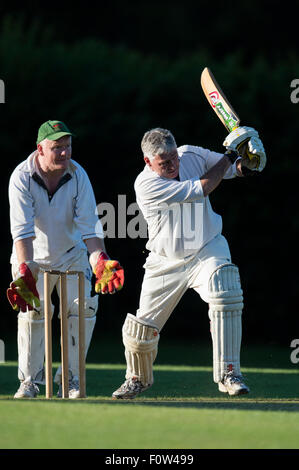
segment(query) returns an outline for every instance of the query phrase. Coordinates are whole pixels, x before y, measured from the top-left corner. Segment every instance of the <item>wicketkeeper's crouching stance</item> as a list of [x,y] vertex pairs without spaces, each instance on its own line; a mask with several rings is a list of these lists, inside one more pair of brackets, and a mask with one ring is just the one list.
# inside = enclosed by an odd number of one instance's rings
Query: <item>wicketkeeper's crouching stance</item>
[[238,267],[232,263],[228,244],[222,233],[222,218],[212,210],[208,195],[216,188],[223,178],[256,174],[264,168],[266,160],[263,146],[254,128],[240,127],[229,134],[224,143],[227,149],[224,155],[198,147],[188,145],[177,148],[174,137],[169,131],[158,128],[145,133],[141,145],[146,166],[136,180],[135,187],[138,204],[148,224],[149,240],[146,247],[150,252],[145,264],[145,273],[141,292],[139,308],[136,315],[128,314],[123,325],[123,340],[127,365],[126,380],[113,394],[114,398],[130,399],[135,397],[153,384],[153,364],[156,357],[161,330],[181,298],[188,288],[193,288],[209,306],[209,314],[213,347],[213,377],[220,391],[236,395],[250,392],[240,372],[240,355],[242,328],[243,293],[240,282]]
[[[113,293],[122,288],[124,281],[123,269],[117,261],[109,259],[105,252],[104,242],[100,232],[100,222],[96,213],[96,202],[90,181],[85,171],[78,163],[71,159],[72,150],[71,133],[65,124],[60,121],[48,121],[39,128],[36,150],[24,161],[17,166],[10,178],[9,191],[11,230],[13,241],[13,249],[11,259],[13,280],[7,292],[8,298],[13,308],[18,314],[18,376],[21,384],[13,397],[18,398],[35,398],[39,392],[38,384],[44,384],[44,362],[45,350],[43,280],[42,270],[81,271],[85,274],[85,300],[84,304],[85,332],[85,356],[90,345],[96,321],[98,306],[98,295],[92,295],[92,270],[95,276],[95,293]],[[67,283],[67,290],[69,381],[69,398],[79,398],[78,329],[78,290],[77,281],[74,276],[69,276]],[[51,279],[50,292],[56,287],[60,297],[58,276],[52,275]],[[61,367],[56,372],[55,381],[59,386],[57,397],[61,397]]]

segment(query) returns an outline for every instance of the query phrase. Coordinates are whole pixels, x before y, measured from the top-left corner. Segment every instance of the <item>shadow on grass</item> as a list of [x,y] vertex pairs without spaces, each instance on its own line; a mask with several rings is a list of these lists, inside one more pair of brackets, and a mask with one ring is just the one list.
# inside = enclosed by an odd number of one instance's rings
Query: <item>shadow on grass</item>
[[[154,373],[155,382],[152,387],[134,400],[112,400],[111,393],[124,382],[125,366],[98,368],[88,364],[87,373],[87,390],[88,400],[82,399],[74,401],[55,399],[56,387],[54,385],[54,399],[46,403],[99,404],[126,405],[130,404],[136,406],[144,405],[149,406],[183,407],[201,409],[225,409],[277,411],[299,412],[299,374],[290,369],[278,372],[274,370],[247,372],[244,376],[245,380],[251,391],[250,394],[237,397],[231,397],[218,391],[218,387],[213,381],[211,370],[180,370],[178,366],[177,370],[158,370],[159,365]],[[18,385],[16,365],[7,364],[0,368],[0,400],[12,399]],[[40,386],[41,396],[33,401],[43,401],[44,387]]]

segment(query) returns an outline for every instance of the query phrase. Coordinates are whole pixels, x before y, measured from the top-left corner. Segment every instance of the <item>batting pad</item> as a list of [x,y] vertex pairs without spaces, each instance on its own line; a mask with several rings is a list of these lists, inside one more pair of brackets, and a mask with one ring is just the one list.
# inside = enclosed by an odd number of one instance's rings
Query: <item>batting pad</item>
[[126,379],[134,377],[141,381],[144,386],[148,386],[153,384],[153,364],[157,354],[159,337],[159,332],[157,328],[139,319],[135,316],[128,313],[122,329],[123,341],[125,348],[125,355],[127,363]]
[[18,316],[18,331],[17,335],[18,345],[18,377],[20,381],[26,381],[44,384],[44,354],[45,350],[44,335],[44,319],[37,320],[36,318],[38,314],[34,311],[29,311],[25,312],[20,312]]
[[213,378],[216,383],[220,382],[223,378],[224,374],[232,370],[236,375],[240,375],[240,354],[242,331],[243,292],[241,288],[239,273],[237,266],[230,264],[225,264],[218,267],[211,275],[209,281],[209,314],[213,347]]

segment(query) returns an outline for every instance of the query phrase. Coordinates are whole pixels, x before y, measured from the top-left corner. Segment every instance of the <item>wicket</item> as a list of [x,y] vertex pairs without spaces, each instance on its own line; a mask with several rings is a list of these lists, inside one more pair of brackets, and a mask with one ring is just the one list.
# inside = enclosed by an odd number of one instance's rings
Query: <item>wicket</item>
[[46,389],[46,399],[52,398],[53,394],[52,356],[52,311],[51,304],[50,275],[59,275],[60,291],[60,321],[61,343],[62,390],[62,398],[68,398],[69,392],[69,379],[68,356],[68,329],[67,306],[67,275],[78,275],[78,301],[79,335],[78,345],[79,363],[79,384],[80,398],[86,398],[86,381],[85,358],[85,334],[84,311],[84,273],[80,271],[69,271],[63,272],[55,270],[46,270],[44,273],[44,304],[45,326],[45,367]]

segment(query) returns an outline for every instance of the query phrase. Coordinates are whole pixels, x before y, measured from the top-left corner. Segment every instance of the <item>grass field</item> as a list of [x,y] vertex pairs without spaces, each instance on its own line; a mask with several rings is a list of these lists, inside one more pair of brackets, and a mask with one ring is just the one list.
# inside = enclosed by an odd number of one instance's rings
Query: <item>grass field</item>
[[107,346],[100,349],[95,348],[87,364],[87,399],[71,401],[59,399],[45,400],[43,385],[38,400],[13,400],[13,395],[17,388],[17,362],[13,360],[0,365],[0,449],[299,449],[299,367],[290,362],[288,348],[262,347],[245,348],[242,371],[252,392],[248,396],[230,397],[219,392],[212,379],[212,367],[203,364],[211,364],[211,351],[209,346],[199,346],[191,342],[187,345],[170,343],[161,347],[155,369],[155,385],[134,401],[113,401],[110,394],[124,381],[125,362],[117,363],[115,358],[121,359],[116,348],[110,356],[111,362],[99,363],[91,360],[95,357],[107,359]]

